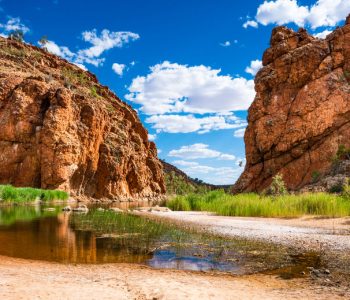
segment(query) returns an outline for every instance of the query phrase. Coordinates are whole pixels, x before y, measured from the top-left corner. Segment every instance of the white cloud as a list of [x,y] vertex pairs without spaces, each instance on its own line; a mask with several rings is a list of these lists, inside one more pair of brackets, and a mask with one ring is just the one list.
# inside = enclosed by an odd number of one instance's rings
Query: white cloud
[[70,51],[68,47],[62,46],[58,46],[55,42],[51,41],[47,41],[47,43],[42,47],[44,47],[51,53],[61,57],[68,60],[71,60],[75,55],[74,53]]
[[105,51],[116,47],[121,48],[126,44],[139,38],[138,34],[130,32],[111,32],[104,28],[99,36],[96,30],[82,32],[83,40],[93,45],[88,48],[79,50],[75,53],[70,51],[68,47],[62,46],[57,45],[54,41],[49,41],[45,45],[41,45],[44,49],[44,47],[50,52],[54,54],[62,57],[81,67],[84,63],[91,64],[97,67],[101,66],[104,62],[106,58],[99,58]]
[[195,162],[180,160],[175,160],[177,161],[173,161],[172,164],[179,166],[187,167],[191,166],[191,167],[199,165],[197,164],[199,163]]
[[258,28],[258,23],[256,21],[252,20],[250,20],[246,21],[243,25],[244,28],[252,27],[254,28]]
[[245,131],[246,128],[242,128],[242,129],[235,130],[234,133],[234,137],[239,138],[240,138],[244,137]]
[[157,132],[180,133],[184,133],[197,132],[201,134],[217,130],[239,128],[247,125],[245,120],[243,120],[231,115],[226,116],[222,116],[216,115],[198,118],[191,114],[189,115],[154,115],[147,118],[145,120],[146,123],[152,124],[152,128],[156,129]]
[[235,166],[231,167],[213,167],[204,165],[194,164],[196,165],[183,166],[179,166],[186,174],[193,178],[199,178],[205,182],[208,183],[220,185],[224,185],[233,184],[237,180],[243,169],[239,167]]
[[136,62],[135,61],[131,61],[130,64],[131,66],[135,66]]
[[[215,158],[221,160],[235,160],[235,156],[234,155],[222,153],[218,151],[208,148],[210,147],[206,144],[200,143],[190,145],[186,146],[179,147],[181,149],[171,150],[168,155],[170,157],[177,157],[182,159],[183,160],[194,159]],[[180,163],[182,162],[182,165],[184,165],[182,161],[181,160]]]
[[128,88],[130,93],[124,97],[129,100],[141,106],[141,111],[147,114],[159,114],[181,112],[205,114],[203,113],[216,113],[240,110],[245,110],[249,107],[255,96],[254,85],[253,80],[248,80],[242,77],[234,78],[227,75],[218,75],[222,70],[216,70],[203,65],[190,67],[190,66],[165,61],[150,68],[150,75],[136,77]]
[[224,43],[220,43],[221,46],[223,47],[227,47],[231,46],[231,42],[229,41],[225,41]]
[[96,58],[100,57],[104,51],[117,47],[120,48],[126,44],[132,41],[139,39],[139,35],[135,33],[131,32],[111,32],[106,29],[102,30],[101,34],[99,36],[95,28],[91,31],[86,31],[82,33],[83,40],[92,44],[90,48],[79,50],[77,54],[77,58],[78,62],[86,62],[90,63]]
[[157,154],[163,153],[162,152],[162,150],[158,148],[157,149]]
[[74,64],[83,70],[86,71],[88,70],[85,65],[78,63],[74,63]]
[[262,61],[258,60],[253,60],[252,62],[251,60],[250,66],[246,67],[245,72],[250,74],[254,76],[255,76],[258,71],[262,68]]
[[297,0],[277,0],[275,1],[265,1],[258,7],[256,16],[256,20],[262,25],[275,24],[281,25],[293,22],[299,26],[303,26],[306,19],[308,15],[308,8],[304,6],[298,6]]
[[155,134],[148,134],[148,138],[150,141],[154,141],[156,139],[157,135]]
[[125,68],[126,66],[125,64],[113,63],[112,68],[115,73],[120,76],[122,76]]
[[237,158],[233,155],[227,154],[221,154],[218,159],[221,160],[234,160]]
[[323,39],[329,34],[333,31],[329,30],[327,30],[327,29],[323,31],[315,34],[312,36]]
[[0,29],[2,30],[2,34],[3,36],[7,36],[11,31],[19,30],[23,32],[24,34],[30,31],[29,28],[22,23],[19,17],[13,18],[14,17],[9,17],[8,21],[5,23],[4,24],[0,23]]
[[310,6],[299,6],[297,0],[284,0],[266,1],[266,0],[258,7],[254,22],[249,20],[242,26],[246,28],[249,26],[257,27],[258,23],[263,25],[274,24],[281,25],[291,23],[293,23],[299,26],[309,26],[313,29],[325,26],[336,26],[340,21],[344,20],[350,11],[350,0],[319,0]]

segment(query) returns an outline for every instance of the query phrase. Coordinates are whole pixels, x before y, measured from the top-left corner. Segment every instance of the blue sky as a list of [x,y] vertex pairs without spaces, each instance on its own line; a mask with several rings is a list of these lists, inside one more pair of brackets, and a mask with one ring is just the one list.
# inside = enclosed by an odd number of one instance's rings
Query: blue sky
[[0,5],[0,30],[4,36],[12,29],[21,28],[25,33],[25,41],[37,45],[42,35],[47,35],[49,42],[46,46],[48,50],[67,59],[96,74],[102,84],[107,85],[121,98],[138,110],[141,119],[157,145],[160,157],[182,169],[190,175],[214,184],[232,184],[244,168],[244,148],[243,135],[246,124],[247,109],[254,98],[254,75],[261,66],[261,58],[264,50],[268,47],[271,30],[275,25],[284,25],[296,29],[300,26],[306,27],[312,34],[323,37],[336,26],[342,24],[350,9],[350,0],[319,0],[307,1],[285,0],[264,1],[202,0],[173,1],[155,0],[101,1],[43,0],[1,0]]

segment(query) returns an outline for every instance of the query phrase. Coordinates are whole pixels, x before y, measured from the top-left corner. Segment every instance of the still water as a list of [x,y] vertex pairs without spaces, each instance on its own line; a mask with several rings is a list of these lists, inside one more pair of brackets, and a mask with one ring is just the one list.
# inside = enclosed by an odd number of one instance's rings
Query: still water
[[300,264],[305,260],[305,256],[298,260],[284,248],[260,243],[220,238],[198,233],[190,229],[183,229],[170,224],[155,221],[132,215],[93,208],[87,213],[62,212],[62,207],[23,206],[0,207],[0,255],[29,259],[52,261],[63,263],[131,263],[145,264],[155,268],[166,268],[201,271],[220,271],[240,274],[271,270],[283,268],[293,272],[293,268],[299,272],[309,266],[319,262],[319,257],[312,255],[306,263]]

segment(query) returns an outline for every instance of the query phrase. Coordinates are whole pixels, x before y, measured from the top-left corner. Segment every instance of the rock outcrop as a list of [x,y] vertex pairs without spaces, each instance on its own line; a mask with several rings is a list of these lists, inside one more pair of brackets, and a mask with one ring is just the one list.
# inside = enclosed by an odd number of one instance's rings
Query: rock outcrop
[[340,144],[350,147],[350,15],[344,26],[337,29],[324,39],[319,39],[309,35],[303,28],[296,32],[285,27],[278,27],[273,30],[269,48],[265,52],[263,56],[263,67],[256,76],[255,81],[256,97],[248,111],[248,126],[245,133],[246,155],[247,163],[243,173],[233,188],[233,192],[252,191],[261,191],[269,185],[274,175],[280,173],[289,189],[297,190],[312,181],[312,174],[316,172],[323,174],[329,173],[331,168],[331,158],[335,155]]
[[66,61],[33,46],[1,38],[0,45],[0,184],[11,184],[17,186],[29,186],[47,189],[60,189],[68,191],[75,197],[89,197],[99,199],[113,199],[117,200],[153,198],[162,195],[165,191],[162,166],[157,157],[157,149],[153,142],[148,141],[148,133],[141,123],[135,111],[128,105],[115,96],[108,88],[99,84],[95,76]]

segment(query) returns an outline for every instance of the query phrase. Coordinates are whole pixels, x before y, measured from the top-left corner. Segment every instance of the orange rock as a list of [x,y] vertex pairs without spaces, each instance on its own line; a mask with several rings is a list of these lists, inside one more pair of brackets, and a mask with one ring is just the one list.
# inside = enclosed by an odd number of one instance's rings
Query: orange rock
[[338,28],[324,39],[318,39],[311,36],[302,28],[297,33],[285,27],[277,27],[273,30],[271,40],[271,47],[264,52],[263,59],[263,67],[256,76],[255,81],[256,97],[248,111],[248,126],[245,134],[246,154],[247,163],[244,172],[234,186],[233,192],[261,191],[270,185],[273,175],[281,173],[289,189],[296,190],[311,182],[311,176],[314,171],[324,174],[331,170],[331,159],[335,154],[340,143],[350,147],[350,15],[344,27]]
[[60,58],[36,47],[0,38],[0,184],[8,183],[17,186],[29,186],[50,189],[61,189],[70,192],[72,196],[119,200],[152,198],[162,195],[165,191],[162,166],[157,157],[156,147],[153,142],[148,141],[147,131],[142,125],[135,111],[128,105],[115,96],[109,89],[99,84],[95,76]]

